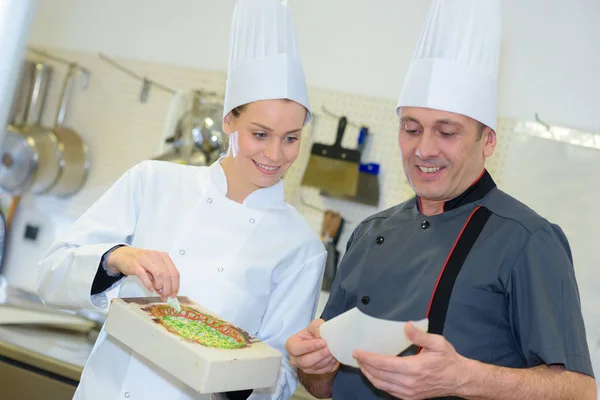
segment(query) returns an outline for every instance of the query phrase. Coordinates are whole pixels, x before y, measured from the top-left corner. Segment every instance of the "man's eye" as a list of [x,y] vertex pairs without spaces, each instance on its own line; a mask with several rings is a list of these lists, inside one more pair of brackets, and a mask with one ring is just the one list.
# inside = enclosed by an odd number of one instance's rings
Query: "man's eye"
[[418,131],[418,129],[417,128],[411,129],[410,130],[408,124],[404,124],[403,126],[403,130],[408,134],[413,135],[417,133]]

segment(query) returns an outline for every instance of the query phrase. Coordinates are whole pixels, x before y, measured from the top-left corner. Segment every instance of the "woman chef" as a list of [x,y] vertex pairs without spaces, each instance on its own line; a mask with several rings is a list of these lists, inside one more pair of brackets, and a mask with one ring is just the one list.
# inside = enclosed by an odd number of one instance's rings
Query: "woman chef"
[[[144,161],[127,171],[48,251],[39,266],[38,291],[45,304],[64,309],[107,308],[106,291],[118,286],[118,297],[153,296],[155,291],[165,300],[178,294],[187,296],[284,353],[285,340],[311,322],[316,308],[326,252],[321,242],[298,213],[285,202],[282,177],[299,155],[301,129],[311,118],[304,76],[295,40],[293,23],[287,3],[280,0],[239,0],[234,10],[223,122],[231,143],[228,155],[209,167],[195,167],[157,161]],[[75,398],[92,399],[194,399],[194,392],[106,334],[103,329],[85,366]],[[276,387],[253,392],[249,399],[288,399],[296,389],[298,377],[285,356]]]

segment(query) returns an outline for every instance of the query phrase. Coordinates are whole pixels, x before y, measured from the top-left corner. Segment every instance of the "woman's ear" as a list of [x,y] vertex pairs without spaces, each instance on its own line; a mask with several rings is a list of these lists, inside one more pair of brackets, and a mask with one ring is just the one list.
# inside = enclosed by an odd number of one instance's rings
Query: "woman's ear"
[[223,129],[224,133],[229,134],[230,134],[236,131],[235,126],[235,119],[231,112],[229,112],[225,117],[223,123]]

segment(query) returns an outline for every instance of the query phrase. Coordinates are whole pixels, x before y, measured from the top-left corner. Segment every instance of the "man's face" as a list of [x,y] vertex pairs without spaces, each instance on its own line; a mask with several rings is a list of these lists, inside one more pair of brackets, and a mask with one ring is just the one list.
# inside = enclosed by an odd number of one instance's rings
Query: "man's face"
[[480,124],[473,119],[459,114],[424,108],[402,107],[400,119],[399,142],[404,170],[409,183],[417,195],[424,200],[435,201],[448,201],[458,196],[476,181],[483,171],[485,164],[485,159],[493,154],[496,142],[495,132],[486,126],[482,131]]

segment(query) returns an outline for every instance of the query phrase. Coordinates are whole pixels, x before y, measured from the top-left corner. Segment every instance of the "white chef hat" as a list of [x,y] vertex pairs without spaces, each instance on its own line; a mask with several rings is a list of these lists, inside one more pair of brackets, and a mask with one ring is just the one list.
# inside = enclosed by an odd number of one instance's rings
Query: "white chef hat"
[[433,0],[429,15],[412,62],[411,62],[396,109],[398,116],[402,107],[424,107],[462,114],[477,120],[495,130],[497,123],[497,87],[501,32],[501,0]]
[[255,101],[271,99],[287,99],[295,101],[307,109],[305,124],[311,120],[311,114],[304,74],[298,49],[291,11],[287,0],[238,0],[234,10],[230,36],[230,52],[223,118],[236,107]]

